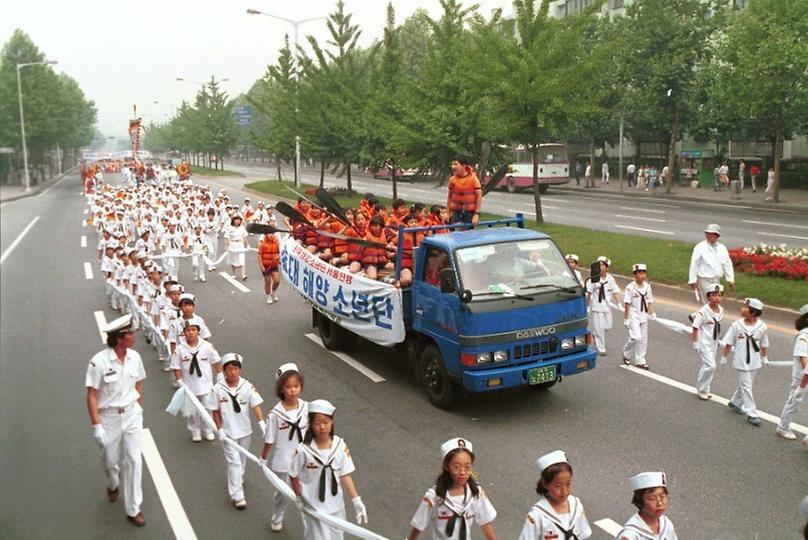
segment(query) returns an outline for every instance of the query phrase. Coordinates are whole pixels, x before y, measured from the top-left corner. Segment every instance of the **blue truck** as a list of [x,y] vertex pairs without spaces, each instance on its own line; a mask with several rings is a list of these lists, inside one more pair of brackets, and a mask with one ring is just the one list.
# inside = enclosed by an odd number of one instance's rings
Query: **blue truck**
[[[478,393],[523,386],[541,390],[548,389],[565,377],[593,369],[596,363],[596,352],[588,343],[587,312],[583,289],[553,240],[547,234],[524,228],[523,215],[513,218],[481,222],[473,230],[462,224],[437,227],[399,228],[399,235],[424,235],[419,247],[414,250],[411,286],[401,289],[401,313],[405,335],[398,347],[404,350],[416,378],[423,383],[430,401],[439,408],[448,409],[455,404],[463,392]],[[312,302],[313,325],[317,327],[324,345],[331,350],[349,348],[357,337],[341,319]],[[399,242],[395,277],[400,278],[403,242]]]

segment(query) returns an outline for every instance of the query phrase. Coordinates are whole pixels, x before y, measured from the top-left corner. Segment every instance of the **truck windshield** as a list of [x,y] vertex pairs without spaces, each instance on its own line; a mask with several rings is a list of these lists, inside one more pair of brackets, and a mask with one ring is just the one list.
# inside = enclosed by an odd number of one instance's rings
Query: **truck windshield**
[[523,241],[498,243],[459,249],[456,253],[462,288],[470,290],[474,299],[482,300],[496,296],[514,296],[520,294],[539,294],[552,291],[577,287],[579,283],[572,274],[565,260],[553,242],[548,239],[536,239]]

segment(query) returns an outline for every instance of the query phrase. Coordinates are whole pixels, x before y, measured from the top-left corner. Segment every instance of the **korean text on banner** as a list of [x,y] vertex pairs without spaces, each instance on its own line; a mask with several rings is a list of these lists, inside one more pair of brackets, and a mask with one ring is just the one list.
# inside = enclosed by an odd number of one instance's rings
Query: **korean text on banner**
[[281,250],[281,268],[284,278],[320,312],[351,332],[383,346],[390,346],[404,341],[405,335],[401,291],[393,286],[355,274],[331,265],[317,258],[290,237],[283,244]]

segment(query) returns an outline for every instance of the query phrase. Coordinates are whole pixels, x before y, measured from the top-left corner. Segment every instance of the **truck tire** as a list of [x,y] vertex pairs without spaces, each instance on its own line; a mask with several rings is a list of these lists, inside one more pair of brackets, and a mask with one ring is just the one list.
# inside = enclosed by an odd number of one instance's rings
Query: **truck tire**
[[323,315],[319,314],[318,321],[318,327],[320,336],[324,346],[328,349],[337,351],[342,349],[344,347],[345,337],[345,331],[338,325]]
[[446,410],[451,408],[455,404],[460,393],[460,389],[456,382],[451,380],[444,365],[441,354],[437,346],[430,344],[425,347],[421,355],[421,363],[423,379],[428,397],[431,403],[437,407]]
[[509,193],[515,193],[518,189],[518,188],[512,176],[508,176],[506,182],[506,188]]
[[353,332],[349,330],[340,327],[340,329],[343,333],[343,350],[348,351],[352,350],[355,346],[359,336]]

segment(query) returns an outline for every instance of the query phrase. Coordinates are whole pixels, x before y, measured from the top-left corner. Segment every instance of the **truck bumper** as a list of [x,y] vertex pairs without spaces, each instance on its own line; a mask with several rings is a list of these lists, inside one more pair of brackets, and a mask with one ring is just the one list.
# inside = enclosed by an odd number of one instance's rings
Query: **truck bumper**
[[[528,371],[533,368],[557,365],[557,376],[569,376],[593,369],[596,363],[596,352],[591,346],[582,351],[544,361],[540,361],[512,366],[480,370],[468,370],[463,372],[462,379],[463,386],[471,392],[482,392],[515,387],[528,384]],[[498,378],[500,383],[496,384]]]

